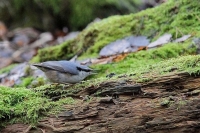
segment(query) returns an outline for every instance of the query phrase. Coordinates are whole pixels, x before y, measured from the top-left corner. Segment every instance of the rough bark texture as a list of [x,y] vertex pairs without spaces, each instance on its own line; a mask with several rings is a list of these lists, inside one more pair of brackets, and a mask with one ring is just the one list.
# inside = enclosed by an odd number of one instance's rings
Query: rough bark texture
[[[150,132],[159,133],[176,133],[181,132],[185,133],[192,132],[196,133],[200,132],[200,95],[199,97],[200,89],[200,76],[196,76],[185,73],[175,73],[173,74],[167,75],[150,82],[139,84],[134,84],[134,82],[125,80],[123,81],[108,83],[110,82],[102,83],[98,88],[87,88],[77,94],[80,95],[89,95],[89,97],[86,96],[83,100],[77,99],[79,102],[75,105],[65,105],[63,109],[64,111],[56,116],[48,116],[39,122],[36,128],[32,128],[28,125],[22,124],[16,124],[7,126],[1,133],[15,133],[19,132],[40,133],[88,133],[88,132],[95,133],[144,133]],[[98,90],[98,97],[95,97],[97,93]]]

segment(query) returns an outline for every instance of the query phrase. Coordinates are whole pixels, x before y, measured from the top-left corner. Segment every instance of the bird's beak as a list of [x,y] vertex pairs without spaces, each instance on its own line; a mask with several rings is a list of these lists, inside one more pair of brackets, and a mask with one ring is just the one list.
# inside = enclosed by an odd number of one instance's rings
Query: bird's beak
[[91,74],[93,75],[94,74],[98,74],[99,70],[96,70],[92,69]]

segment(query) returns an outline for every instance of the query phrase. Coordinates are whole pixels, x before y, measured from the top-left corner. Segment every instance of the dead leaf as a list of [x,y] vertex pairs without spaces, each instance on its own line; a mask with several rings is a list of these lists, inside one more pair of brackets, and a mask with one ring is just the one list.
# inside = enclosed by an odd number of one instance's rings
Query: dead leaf
[[113,57],[113,60],[114,62],[118,62],[124,59],[128,54],[126,53],[124,54],[117,55],[114,59]]
[[137,46],[138,47],[143,46],[143,47],[148,45],[149,43],[149,39],[146,38],[148,37],[142,36],[131,36],[126,38],[125,38],[130,44],[132,47],[136,47]]

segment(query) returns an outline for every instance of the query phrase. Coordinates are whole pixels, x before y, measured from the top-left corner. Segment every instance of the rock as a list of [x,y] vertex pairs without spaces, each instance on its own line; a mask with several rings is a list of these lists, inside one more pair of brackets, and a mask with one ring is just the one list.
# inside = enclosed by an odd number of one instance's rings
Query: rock
[[37,40],[40,34],[40,32],[33,28],[29,27],[26,28],[20,28],[14,29],[14,30],[9,32],[7,36],[10,38],[14,38],[14,36],[21,35],[26,35],[29,41],[32,42],[36,40],[36,38]]
[[160,37],[155,41],[151,43],[146,47],[151,48],[152,48],[164,45],[165,44],[170,42],[171,41],[172,35],[170,34],[164,34],[164,35]]
[[0,84],[2,82],[2,78],[3,79],[9,74],[6,73],[2,73],[4,74],[0,74]]
[[183,42],[192,36],[190,35],[185,35],[181,37],[176,39],[177,40],[172,41],[178,43],[180,42]]
[[0,65],[0,69],[10,65],[11,63],[12,65],[13,60],[10,58],[0,58],[0,63],[1,61]]
[[188,47],[190,48],[194,46],[196,49],[197,47],[197,52],[195,53],[200,54],[200,38],[194,38],[191,45]]
[[6,86],[10,86],[17,85],[21,83],[21,79],[20,78],[25,76],[26,74],[26,69],[27,65],[26,63],[22,63],[16,66],[12,69],[10,71],[7,75],[8,76],[3,77],[1,81],[1,84]]
[[58,36],[57,41],[59,44],[66,41],[73,39],[77,37],[79,33],[79,31],[75,32],[71,32],[65,36],[63,37],[59,37]]
[[17,36],[16,34],[11,42],[10,47],[16,50],[20,48],[28,45],[30,41],[27,35],[25,34],[17,34]]
[[99,55],[103,57],[104,56],[109,56],[118,54],[126,52],[130,46],[130,43],[126,40],[118,40],[116,41],[111,43],[106,46],[100,51]]
[[143,46],[146,47],[149,43],[149,39],[146,38],[148,37],[142,36],[132,36],[124,38],[129,42],[132,47],[139,47]]
[[111,42],[111,43],[102,48],[99,54],[102,57],[110,56],[124,53],[134,52],[141,49],[141,47],[145,47],[149,44],[149,40],[144,36],[131,36],[121,39],[114,41],[116,42]]

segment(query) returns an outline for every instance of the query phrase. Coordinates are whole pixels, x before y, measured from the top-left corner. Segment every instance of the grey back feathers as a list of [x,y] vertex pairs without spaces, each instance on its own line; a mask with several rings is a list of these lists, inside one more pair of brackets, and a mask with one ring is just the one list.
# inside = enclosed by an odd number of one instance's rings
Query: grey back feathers
[[49,61],[41,63],[32,65],[40,68],[44,68],[42,70],[46,71],[44,69],[54,70],[62,73],[68,73],[74,75],[78,75],[79,73],[79,71],[83,71],[88,72],[92,71],[92,69],[86,66],[78,64],[78,63],[67,61]]
[[49,61],[41,63],[32,65],[35,66],[42,70],[50,81],[57,83],[76,83],[81,81],[88,76],[92,74],[95,74],[93,70],[93,69],[90,68],[86,66],[82,65],[81,65],[78,63],[67,61]]

